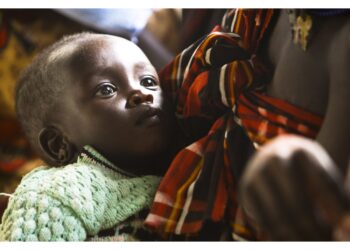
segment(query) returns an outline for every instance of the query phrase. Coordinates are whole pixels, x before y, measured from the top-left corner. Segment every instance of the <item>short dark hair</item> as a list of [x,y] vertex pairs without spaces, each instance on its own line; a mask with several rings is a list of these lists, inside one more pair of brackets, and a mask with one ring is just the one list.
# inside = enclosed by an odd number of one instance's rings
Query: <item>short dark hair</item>
[[57,106],[61,94],[65,86],[65,84],[59,76],[58,78],[56,69],[58,65],[59,59],[58,60],[50,58],[53,52],[57,52],[65,46],[69,44],[84,40],[96,34],[82,31],[82,33],[65,36],[39,53],[29,66],[23,71],[17,82],[15,95],[16,111],[18,119],[26,136],[34,150],[41,154],[40,148],[38,144],[38,136],[45,123],[47,122],[48,116]]

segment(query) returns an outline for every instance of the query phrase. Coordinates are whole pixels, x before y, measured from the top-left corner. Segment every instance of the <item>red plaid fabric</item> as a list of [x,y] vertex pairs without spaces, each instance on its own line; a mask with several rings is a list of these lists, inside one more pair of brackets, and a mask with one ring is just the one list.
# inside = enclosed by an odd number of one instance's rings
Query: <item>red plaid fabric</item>
[[[255,145],[262,144],[271,138],[284,133],[300,134],[312,138],[317,134],[322,122],[321,118],[300,109],[281,100],[264,95],[264,87],[268,82],[270,71],[266,69],[255,55],[273,16],[273,10],[234,10],[227,12],[221,26],[216,28],[214,32],[200,39],[176,57],[160,74],[163,90],[174,100],[177,115],[184,128],[188,128],[193,119],[200,118],[214,121],[207,135],[180,151],[170,166],[159,187],[151,210],[145,222],[147,226],[151,227],[170,239],[172,235],[198,236],[205,230],[209,230],[213,240],[219,240],[223,233],[228,233],[235,239],[263,239],[262,235],[245,215],[239,205],[237,194],[237,184],[246,162],[255,151]],[[208,225],[212,225],[215,230],[210,231]]]

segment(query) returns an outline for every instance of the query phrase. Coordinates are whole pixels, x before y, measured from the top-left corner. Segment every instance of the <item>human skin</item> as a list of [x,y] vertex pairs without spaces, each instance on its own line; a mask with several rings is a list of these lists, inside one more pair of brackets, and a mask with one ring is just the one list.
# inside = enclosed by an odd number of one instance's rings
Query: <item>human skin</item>
[[260,54],[274,67],[272,82],[267,88],[267,94],[287,101],[299,107],[324,117],[324,121],[315,141],[304,138],[294,137],[282,137],[261,148],[249,164],[241,182],[240,189],[241,200],[247,212],[265,228],[271,240],[326,240],[333,239],[332,232],[346,217],[349,211],[349,194],[344,187],[346,174],[348,170],[350,147],[350,73],[348,69],[350,64],[350,15],[344,15],[327,18],[313,17],[314,32],[309,42],[308,49],[304,51],[297,45],[293,43],[288,19],[287,10],[281,10],[270,36]]
[[276,97],[286,100],[293,104],[320,115],[324,117],[324,121],[320,131],[316,139],[330,154],[343,174],[346,173],[349,158],[350,146],[349,135],[350,119],[348,114],[350,114],[350,73],[348,69],[350,64],[350,17],[348,14],[329,18],[313,17],[314,23],[314,33],[310,40],[308,49],[304,51],[298,46],[293,43],[290,30],[290,26],[286,10],[282,10],[280,16],[268,42],[266,53],[275,69],[272,81],[268,88],[267,94]]
[[174,153],[177,149],[179,136],[173,114],[163,97],[156,71],[145,55],[136,45],[122,38],[104,35],[97,35],[92,39],[86,39],[71,47],[67,47],[59,57],[60,62],[57,66],[57,74],[64,79],[66,86],[58,106],[58,111],[50,117],[47,128],[55,128],[73,149],[79,152],[84,145],[91,145],[117,166],[135,174],[162,174],[165,170]]

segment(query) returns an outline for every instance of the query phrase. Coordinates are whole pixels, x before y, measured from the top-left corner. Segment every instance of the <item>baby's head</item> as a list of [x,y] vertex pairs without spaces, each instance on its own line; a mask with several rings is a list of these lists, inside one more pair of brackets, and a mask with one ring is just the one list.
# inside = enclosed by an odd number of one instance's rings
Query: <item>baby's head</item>
[[111,161],[123,168],[131,167],[132,173],[153,172],[148,170],[142,170],[142,160],[151,157],[161,154],[171,146],[174,126],[171,113],[164,101],[156,71],[146,56],[136,45],[125,39],[109,35],[86,33],[81,33],[63,38],[42,52],[33,62],[20,77],[16,92],[16,106],[18,117],[27,136],[32,146],[46,162],[52,165],[59,166],[74,162],[84,145],[90,145],[94,147]]

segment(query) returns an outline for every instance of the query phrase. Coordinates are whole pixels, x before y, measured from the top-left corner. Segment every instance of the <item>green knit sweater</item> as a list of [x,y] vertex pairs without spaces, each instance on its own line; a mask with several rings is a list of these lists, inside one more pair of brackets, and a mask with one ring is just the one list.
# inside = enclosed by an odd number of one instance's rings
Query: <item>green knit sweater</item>
[[151,176],[135,177],[119,169],[96,152],[93,148],[86,146],[79,157],[77,163],[58,168],[40,167],[32,171],[24,177],[9,201],[8,207],[4,213],[0,227],[0,241],[83,241],[89,237],[96,236],[101,231],[115,227],[140,211],[149,208],[151,204],[160,179],[159,177]]

